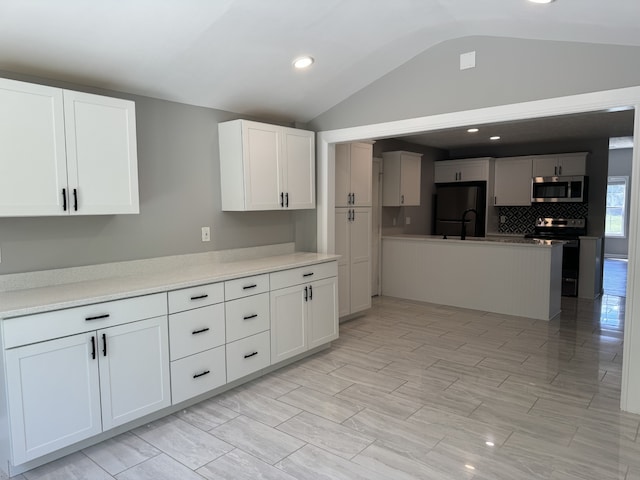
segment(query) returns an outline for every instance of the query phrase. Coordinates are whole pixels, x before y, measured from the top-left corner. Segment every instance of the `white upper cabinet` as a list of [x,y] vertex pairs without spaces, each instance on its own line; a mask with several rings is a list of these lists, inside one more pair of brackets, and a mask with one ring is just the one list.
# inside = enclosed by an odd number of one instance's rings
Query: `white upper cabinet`
[[473,181],[488,181],[490,174],[490,158],[484,158],[457,160],[448,160],[435,162],[434,171],[434,183],[443,183]]
[[335,159],[335,207],[364,206],[372,206],[372,155],[373,145],[365,143],[351,143],[349,144],[340,144],[336,145]]
[[531,206],[532,157],[495,158],[494,206]]
[[577,176],[586,175],[586,162],[587,152],[579,152],[577,153],[551,155],[541,155],[533,157],[533,177],[539,177],[562,176]]
[[64,95],[68,181],[71,198],[70,203],[71,213],[92,214],[139,214],[137,163],[135,106],[131,101],[65,90]]
[[315,149],[314,132],[243,120],[219,123],[219,140],[222,211],[234,211],[300,209],[315,209]]
[[0,78],[0,216],[37,216],[139,213],[135,116],[134,102],[10,80]]
[[395,152],[383,152],[383,191],[382,206],[420,206],[421,167],[421,154],[411,152],[397,151]]

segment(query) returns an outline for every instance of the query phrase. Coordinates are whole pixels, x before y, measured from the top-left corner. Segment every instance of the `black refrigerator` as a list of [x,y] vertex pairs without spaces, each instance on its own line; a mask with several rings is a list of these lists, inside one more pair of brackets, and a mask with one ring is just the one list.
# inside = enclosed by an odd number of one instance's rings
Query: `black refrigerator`
[[434,235],[461,236],[462,220],[464,212],[471,209],[476,211],[467,213],[466,218],[466,236],[485,237],[485,228],[486,182],[460,182],[448,184],[437,184],[434,205]]

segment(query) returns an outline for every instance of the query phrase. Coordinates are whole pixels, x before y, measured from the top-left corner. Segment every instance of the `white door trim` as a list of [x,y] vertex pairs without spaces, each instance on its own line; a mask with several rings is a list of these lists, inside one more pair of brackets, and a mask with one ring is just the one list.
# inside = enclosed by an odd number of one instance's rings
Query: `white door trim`
[[[597,111],[627,107],[635,108],[633,165],[637,165],[640,160],[639,142],[640,138],[640,87],[625,88],[470,110],[394,121],[319,132],[317,136],[317,248],[320,253],[334,253],[334,231],[335,143],[379,139],[448,128],[479,125],[491,123]],[[628,278],[624,343],[621,409],[640,414],[640,381],[630,381],[640,377],[640,328],[635,328],[636,316],[634,307],[636,300],[635,285],[640,285],[640,261],[637,240],[640,236],[640,224],[638,220],[640,196],[640,167],[632,169]]]

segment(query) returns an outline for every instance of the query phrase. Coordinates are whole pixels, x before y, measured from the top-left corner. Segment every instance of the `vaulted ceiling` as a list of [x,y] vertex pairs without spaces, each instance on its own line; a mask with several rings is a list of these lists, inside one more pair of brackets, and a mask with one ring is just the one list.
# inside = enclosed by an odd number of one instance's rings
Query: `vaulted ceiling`
[[[558,0],[548,5],[538,5],[522,0],[98,0],[0,0],[0,70],[38,76],[236,112],[305,123],[433,45],[449,39],[472,35],[485,35],[640,46],[640,0]],[[308,71],[294,71],[291,60],[303,54],[314,55],[316,62]]]

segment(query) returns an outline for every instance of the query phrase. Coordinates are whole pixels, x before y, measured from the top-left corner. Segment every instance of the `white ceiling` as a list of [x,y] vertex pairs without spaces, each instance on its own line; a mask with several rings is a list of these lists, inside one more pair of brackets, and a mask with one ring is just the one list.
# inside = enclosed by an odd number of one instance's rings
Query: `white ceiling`
[[[640,0],[559,0],[549,5],[536,5],[524,0],[94,0],[0,0],[0,70],[66,81],[236,112],[241,114],[301,122],[309,121],[370,83],[388,73],[421,52],[444,40],[471,35],[486,35],[640,46]],[[313,68],[305,72],[293,72],[290,61],[302,54],[311,54],[317,59]]]

